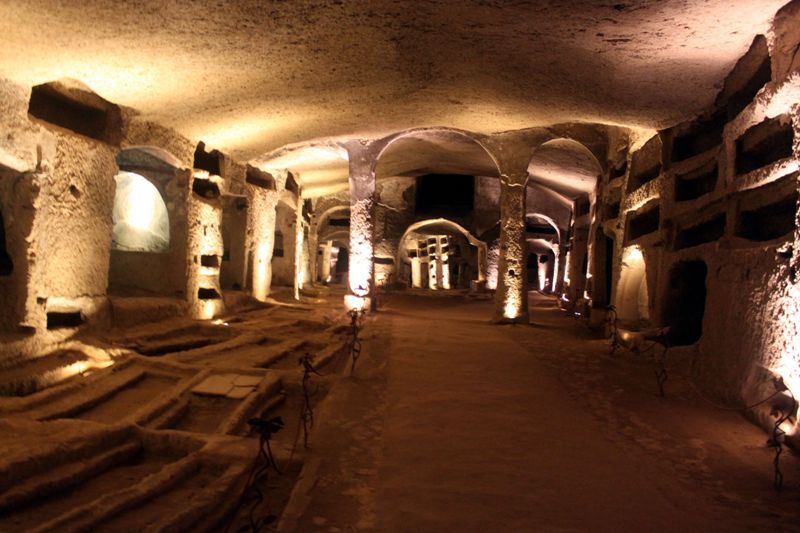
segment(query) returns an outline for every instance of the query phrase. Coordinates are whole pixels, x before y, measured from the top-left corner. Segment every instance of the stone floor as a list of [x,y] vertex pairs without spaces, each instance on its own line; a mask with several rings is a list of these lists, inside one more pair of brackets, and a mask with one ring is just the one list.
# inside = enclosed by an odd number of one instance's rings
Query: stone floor
[[[354,369],[348,360],[348,326],[336,291],[298,306],[273,304],[246,306],[216,322],[197,322],[173,317],[73,339],[52,356],[31,362],[48,379],[26,382],[13,367],[0,369],[0,498],[0,531],[246,531],[269,514],[282,515],[269,529],[284,531],[707,531],[800,530],[800,461],[789,451],[781,457],[786,486],[780,495],[772,489],[772,450],[766,446],[766,435],[737,412],[711,406],[689,382],[681,353],[670,358],[666,397],[658,396],[652,353],[609,352],[607,341],[556,307],[554,299],[530,293],[531,318],[529,326],[491,325],[492,301],[459,295],[383,294],[381,311],[365,320],[363,353]],[[246,421],[256,415],[283,417],[287,427],[274,438],[272,449],[284,474],[270,473],[240,498],[259,444]],[[300,420],[303,402],[299,355],[314,353],[321,374],[311,376],[310,392],[314,418],[309,451],[303,451]]]
[[766,447],[766,434],[735,412],[719,410],[704,401],[687,381],[679,359],[672,364],[664,398],[658,396],[651,356],[622,351],[609,356],[607,342],[556,308],[554,300],[531,293],[531,326],[499,326],[488,324],[492,303],[467,299],[393,295],[386,298],[383,310],[369,322],[366,350],[353,377],[338,384],[318,413],[311,453],[281,525],[287,531],[717,531],[800,530],[800,464],[792,453],[783,454],[784,491],[777,495],[772,488],[772,450]]

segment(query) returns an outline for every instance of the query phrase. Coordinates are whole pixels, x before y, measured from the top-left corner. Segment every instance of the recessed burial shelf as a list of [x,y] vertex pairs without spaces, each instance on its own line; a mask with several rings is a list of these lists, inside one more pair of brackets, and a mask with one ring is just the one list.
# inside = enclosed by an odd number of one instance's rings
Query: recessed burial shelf
[[198,299],[203,300],[214,300],[221,299],[221,296],[217,290],[213,288],[206,288],[202,287],[198,289]]
[[28,111],[31,116],[48,123],[108,144],[118,145],[122,138],[122,119],[119,107],[109,102],[88,90],[76,87],[71,87],[59,81],[33,86]]
[[725,213],[721,213],[702,223],[686,228],[680,228],[677,233],[674,246],[675,250],[679,250],[719,240],[724,235],[726,224],[726,217]]
[[276,188],[275,180],[270,173],[262,171],[254,166],[247,165],[245,179],[248,184],[261,188],[269,190],[275,190]]
[[205,152],[205,143],[201,142],[197,145],[194,155],[193,168],[206,171],[211,175],[221,176],[221,166],[222,154],[217,150],[213,150],[210,152]]
[[621,205],[621,200],[616,201],[611,203],[606,204],[605,209],[605,220],[612,220],[618,218],[620,213]]
[[583,197],[575,201],[575,217],[578,218],[585,215],[589,214],[591,206],[589,199],[587,197]]
[[202,267],[211,268],[220,268],[220,259],[218,255],[200,255],[200,263]]
[[380,257],[376,256],[375,258],[374,256],[374,264],[387,265],[394,265],[394,259],[391,257]]
[[686,201],[695,199],[714,191],[718,178],[718,167],[715,160],[711,164],[684,174],[675,175],[675,201]]
[[798,191],[793,188],[776,201],[761,206],[748,209],[741,209],[738,215],[736,224],[735,235],[750,241],[761,242],[771,241],[786,236],[790,236],[796,227],[796,218],[798,199]]
[[81,311],[50,311],[46,313],[47,329],[50,330],[70,328],[76,328],[82,325],[84,321]]
[[661,138],[657,135],[652,138],[640,149],[633,154],[631,160],[631,166],[627,186],[627,192],[629,193],[639,188],[643,185],[657,178],[661,172],[662,167],[661,160]]
[[194,177],[192,184],[192,191],[200,197],[208,199],[214,199],[219,198],[221,194],[218,185],[211,179]]
[[626,174],[628,166],[628,162],[626,158],[620,163],[612,168],[609,178],[611,180],[617,179],[622,177]]
[[785,117],[778,117],[766,120],[748,129],[736,142],[736,168],[737,174],[744,174],[771,164],[782,159],[793,157],[793,130],[790,121]]
[[348,218],[339,218],[335,219],[330,219],[328,223],[330,225],[328,226],[339,227],[349,227],[350,225],[350,219]]
[[286,180],[285,189],[292,193],[296,196],[300,196],[299,186],[293,174],[289,172]]
[[724,110],[720,110],[711,115],[695,121],[691,123],[689,131],[673,139],[671,160],[674,162],[685,160],[712,149],[718,146],[722,143],[723,130],[726,123],[726,114]]
[[658,205],[640,213],[628,217],[626,236],[626,241],[629,242],[643,236],[654,232],[658,230],[660,225],[660,207]]

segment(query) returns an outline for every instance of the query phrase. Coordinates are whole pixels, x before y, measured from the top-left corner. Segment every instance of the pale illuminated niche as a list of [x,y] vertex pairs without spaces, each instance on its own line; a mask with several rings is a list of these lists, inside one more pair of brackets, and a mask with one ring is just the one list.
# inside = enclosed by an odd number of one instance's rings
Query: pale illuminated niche
[[255,298],[259,300],[264,300],[268,293],[269,288],[267,280],[267,271],[269,252],[269,243],[260,243],[256,249],[255,254],[253,277],[253,293]]
[[345,295],[344,300],[346,309],[349,311],[354,310],[359,311],[363,311],[367,309],[369,305],[369,298],[353,295]]
[[294,300],[300,300],[300,289],[302,288],[303,284],[304,267],[302,259],[302,254],[303,236],[302,225],[299,221],[296,226],[295,239],[295,243],[294,258],[295,270],[294,274],[295,278],[294,289]]
[[117,250],[151,252],[163,252],[168,250],[170,237],[168,212],[163,199],[157,188],[143,176],[129,172],[121,172],[115,177],[116,187],[112,217],[113,224],[112,247]]
[[552,279],[551,287],[551,291],[555,293],[557,286],[558,273],[559,265],[559,254],[556,250],[554,264],[554,275]]
[[645,259],[641,249],[635,245],[625,249],[623,253],[619,284],[616,293],[615,303],[620,318],[624,320],[630,320],[649,319],[649,298],[648,294]]
[[565,256],[564,284],[569,284],[570,282],[570,277],[569,273],[571,264],[570,259],[571,261],[571,254],[569,250],[568,250]]

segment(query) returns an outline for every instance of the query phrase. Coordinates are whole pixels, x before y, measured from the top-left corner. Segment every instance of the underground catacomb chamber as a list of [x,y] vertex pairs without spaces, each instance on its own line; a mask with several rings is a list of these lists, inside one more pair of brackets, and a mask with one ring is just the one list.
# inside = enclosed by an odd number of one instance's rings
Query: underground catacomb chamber
[[668,283],[664,298],[662,320],[665,326],[670,327],[667,337],[670,345],[688,345],[693,344],[699,340],[701,335],[706,302],[706,287],[707,267],[704,261],[684,261],[677,263],[670,269]]

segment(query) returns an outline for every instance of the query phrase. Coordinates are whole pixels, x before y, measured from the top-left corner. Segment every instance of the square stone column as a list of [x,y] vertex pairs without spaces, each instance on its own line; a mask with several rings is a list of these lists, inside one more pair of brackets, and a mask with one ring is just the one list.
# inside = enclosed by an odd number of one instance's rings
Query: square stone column
[[347,144],[349,158],[350,222],[349,295],[345,297],[347,308],[359,307],[369,309],[375,288],[373,279],[374,263],[374,215],[375,189],[374,158],[369,143],[352,142]]
[[528,323],[527,279],[525,251],[525,221],[526,201],[525,186],[527,175],[508,176],[502,175],[500,203],[501,208],[500,241],[500,253],[498,271],[498,282],[495,298],[495,320],[499,322],[518,323]]

